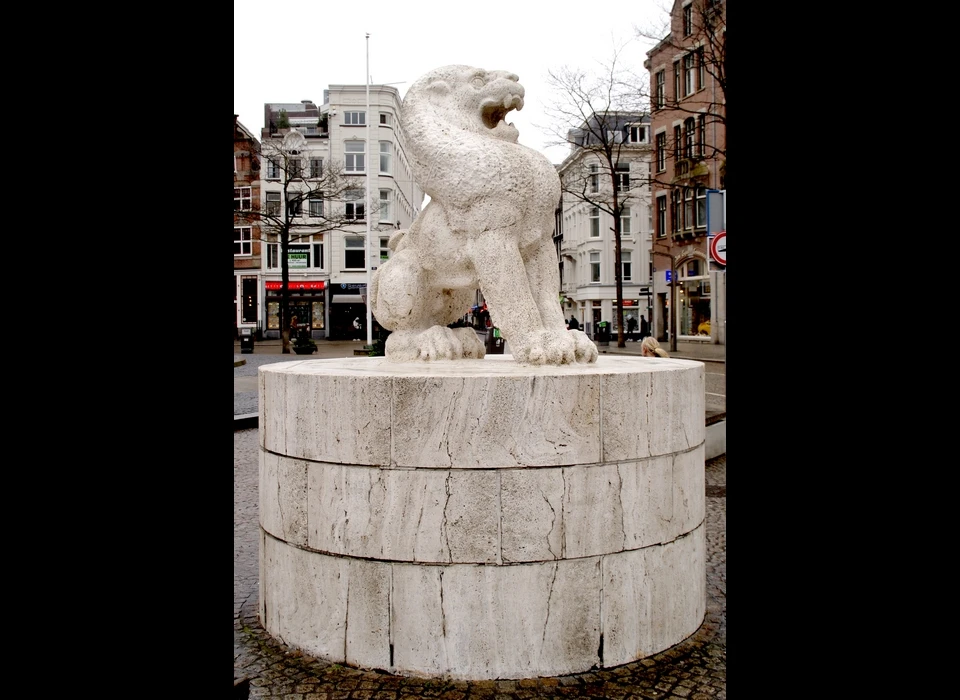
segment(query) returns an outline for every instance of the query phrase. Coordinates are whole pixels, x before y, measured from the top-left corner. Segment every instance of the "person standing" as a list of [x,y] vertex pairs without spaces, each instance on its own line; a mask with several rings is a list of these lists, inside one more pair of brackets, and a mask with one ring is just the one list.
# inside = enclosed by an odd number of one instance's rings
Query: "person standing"
[[641,315],[640,320],[640,339],[641,341],[649,335],[649,326],[647,321],[643,315]]
[[578,321],[572,313],[568,323],[568,328],[571,330],[579,330],[580,326]]
[[[626,329],[628,338],[632,336],[637,327],[637,322],[631,313],[626,318]],[[637,338],[633,338],[635,342]]]

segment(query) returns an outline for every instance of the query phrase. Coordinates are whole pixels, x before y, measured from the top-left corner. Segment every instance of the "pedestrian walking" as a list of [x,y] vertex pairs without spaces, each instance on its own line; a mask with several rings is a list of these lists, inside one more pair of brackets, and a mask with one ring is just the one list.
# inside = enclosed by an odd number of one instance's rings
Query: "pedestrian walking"
[[650,335],[648,322],[642,314],[640,320],[640,331],[639,336],[641,341],[645,338]]

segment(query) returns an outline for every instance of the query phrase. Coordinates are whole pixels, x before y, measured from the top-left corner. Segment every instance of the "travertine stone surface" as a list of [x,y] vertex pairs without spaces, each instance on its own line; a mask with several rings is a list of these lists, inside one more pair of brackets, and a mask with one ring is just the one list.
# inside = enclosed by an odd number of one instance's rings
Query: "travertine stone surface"
[[567,330],[556,292],[561,287],[553,238],[555,208],[560,197],[560,182],[555,166],[539,152],[518,143],[518,129],[505,121],[510,111],[523,108],[525,91],[514,73],[453,64],[432,70],[414,82],[406,92],[400,114],[406,150],[414,178],[431,199],[407,230],[397,231],[390,239],[391,257],[373,273],[371,288],[372,311],[380,324],[394,332],[386,339],[385,356],[392,362],[483,359],[485,350],[472,329],[446,327],[466,313],[479,287],[485,297],[492,320],[510,344],[517,362],[538,365],[557,365],[596,362],[597,347],[581,330]]
[[502,355],[483,359],[397,364],[376,357],[277,363],[260,367],[260,432],[261,616],[265,628],[291,645],[330,660],[402,673],[469,679],[516,678],[566,674],[617,665],[659,652],[692,634],[702,621],[705,605],[703,364],[690,361],[616,356],[574,366],[523,366]]
[[297,548],[264,534],[263,549],[267,572],[262,584],[261,613],[265,628],[288,644],[323,658],[404,674],[465,679],[530,678],[584,672],[594,667],[609,668],[657,653],[683,640],[698,629],[705,612],[704,526],[702,522],[695,530],[669,544],[602,556],[509,566],[425,565],[347,559]]
[[589,365],[545,366],[517,365],[510,355],[491,355],[480,361],[459,360],[424,363],[393,363],[381,357],[361,357],[277,363],[259,369],[261,445],[269,451],[310,460],[399,467],[448,468],[491,468],[579,464],[671,454],[691,448],[704,442],[703,363],[686,360],[605,355]]

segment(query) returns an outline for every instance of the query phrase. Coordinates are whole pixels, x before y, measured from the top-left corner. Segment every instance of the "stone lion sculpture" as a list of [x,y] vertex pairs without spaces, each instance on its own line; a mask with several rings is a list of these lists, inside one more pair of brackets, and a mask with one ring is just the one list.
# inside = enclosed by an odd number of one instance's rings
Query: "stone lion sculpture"
[[596,362],[597,346],[580,330],[567,330],[558,297],[560,286],[557,257],[552,238],[555,210],[560,198],[560,181],[555,168],[542,154],[518,143],[518,130],[504,119],[512,109],[522,110],[525,91],[515,74],[504,71],[490,71],[463,65],[451,65],[432,70],[413,83],[403,99],[400,120],[413,176],[431,199],[407,230],[397,231],[389,241],[392,256],[373,273],[371,288],[371,309],[380,325],[392,331],[385,344],[386,359],[399,362],[483,358],[485,349],[473,328],[447,328],[473,304],[475,290],[479,287],[487,303],[493,325],[499,327],[517,363],[535,365],[557,365]]

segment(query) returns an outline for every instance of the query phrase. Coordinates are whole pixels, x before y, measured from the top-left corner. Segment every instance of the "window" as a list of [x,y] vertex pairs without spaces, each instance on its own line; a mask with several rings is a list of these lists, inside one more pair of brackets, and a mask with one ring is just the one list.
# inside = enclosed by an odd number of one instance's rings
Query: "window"
[[358,236],[344,236],[344,269],[365,269],[364,260],[365,256],[364,243],[364,239]]
[[679,190],[673,189],[670,194],[671,200],[671,229],[673,233],[678,233],[681,229],[681,198]]
[[380,148],[379,169],[380,173],[391,174],[392,143],[388,141],[380,141]]
[[323,237],[320,235],[320,242],[316,242],[312,244],[312,253],[313,255],[311,263],[313,268],[324,268],[324,248]]
[[679,101],[681,94],[680,65],[679,61],[673,63],[674,79],[674,100]]
[[235,227],[235,234],[234,253],[235,257],[246,256],[252,255],[252,227]]
[[675,162],[680,160],[682,152],[682,128],[679,124],[674,127],[674,158]]
[[319,193],[311,193],[308,200],[309,216],[314,217],[323,217],[323,196]]
[[684,204],[683,215],[684,215],[683,224],[683,229],[689,229],[693,228],[694,222],[693,213],[694,215],[694,192],[693,188],[687,187],[683,189]]
[[322,172],[323,160],[320,158],[310,158],[310,178],[319,178],[322,176]]
[[302,212],[302,199],[300,193],[287,193],[287,208],[288,214],[291,218],[301,216]]
[[345,206],[345,219],[363,220],[365,207],[363,199],[365,194],[362,190],[355,189],[344,192]]
[[287,181],[303,178],[303,167],[301,158],[289,157],[287,163]]
[[666,223],[666,196],[657,196],[657,237],[665,237],[667,232]]
[[683,9],[683,36],[688,36],[692,34],[693,30],[693,11],[692,4],[688,4]]
[[343,116],[344,121],[343,122],[344,125],[364,125],[366,124],[364,111],[346,111]]
[[621,251],[621,280],[624,282],[628,282],[632,281],[632,256],[631,251]]
[[644,143],[647,141],[646,136],[646,127],[642,125],[631,125],[629,128],[629,141],[632,143]]
[[589,253],[590,259],[591,282],[598,283],[600,282],[600,252],[596,251]]
[[281,192],[266,192],[266,214],[275,216],[279,216],[280,212]]
[[692,95],[695,91],[695,54],[692,52],[683,57],[684,96]]
[[655,96],[654,109],[660,109],[664,108],[666,102],[665,93],[665,70],[661,70],[656,73],[655,78],[656,83],[655,90]]
[[600,214],[599,207],[595,206],[591,208],[589,216],[590,230],[590,237],[600,237]]
[[697,64],[697,85],[699,89],[703,89],[705,85],[705,73],[704,50],[702,46],[696,50]]
[[705,151],[705,114],[699,114],[697,120],[697,128],[696,151],[697,156],[704,157]]
[[241,187],[239,188],[235,188],[235,211],[240,210],[250,211],[252,204],[252,187]]
[[390,118],[391,114],[381,112],[379,115],[379,124],[387,126],[391,124]]
[[622,164],[617,162],[615,175],[616,181],[616,188],[618,192],[624,192],[630,190],[630,186],[629,163]]
[[599,178],[598,174],[599,168],[596,164],[591,164],[589,167],[590,172],[589,179],[589,192],[596,193],[599,191]]
[[344,143],[344,150],[345,154],[344,159],[346,172],[357,173],[365,171],[365,141],[355,140],[353,141],[348,141]]
[[622,235],[630,235],[632,232],[632,224],[631,209],[628,207],[624,207],[621,212],[620,223]]
[[693,158],[695,153],[694,149],[696,132],[695,125],[695,121],[693,117],[689,117],[684,121],[683,130],[684,139],[683,152],[683,157],[688,158]]
[[267,163],[266,178],[269,180],[279,180],[280,176],[280,168],[278,160],[274,158],[268,158]]
[[[319,241],[302,245],[289,244],[288,249],[288,266],[302,268],[310,267],[324,269],[324,246],[322,234],[311,237]],[[267,269],[276,269],[280,267],[279,256],[280,247],[278,243],[268,243],[266,247],[267,251]]]
[[381,237],[379,240],[380,252],[380,261],[382,262],[388,260],[390,256],[390,252],[388,244],[389,242],[389,237]]
[[657,172],[661,172],[665,171],[666,145],[666,132],[661,132],[656,135],[656,157],[657,161],[656,166]]
[[391,190],[387,189],[379,189],[379,220],[392,223],[391,212]]
[[706,188],[702,186],[698,186],[696,189],[696,220],[695,224],[697,228],[702,228],[706,226]]

